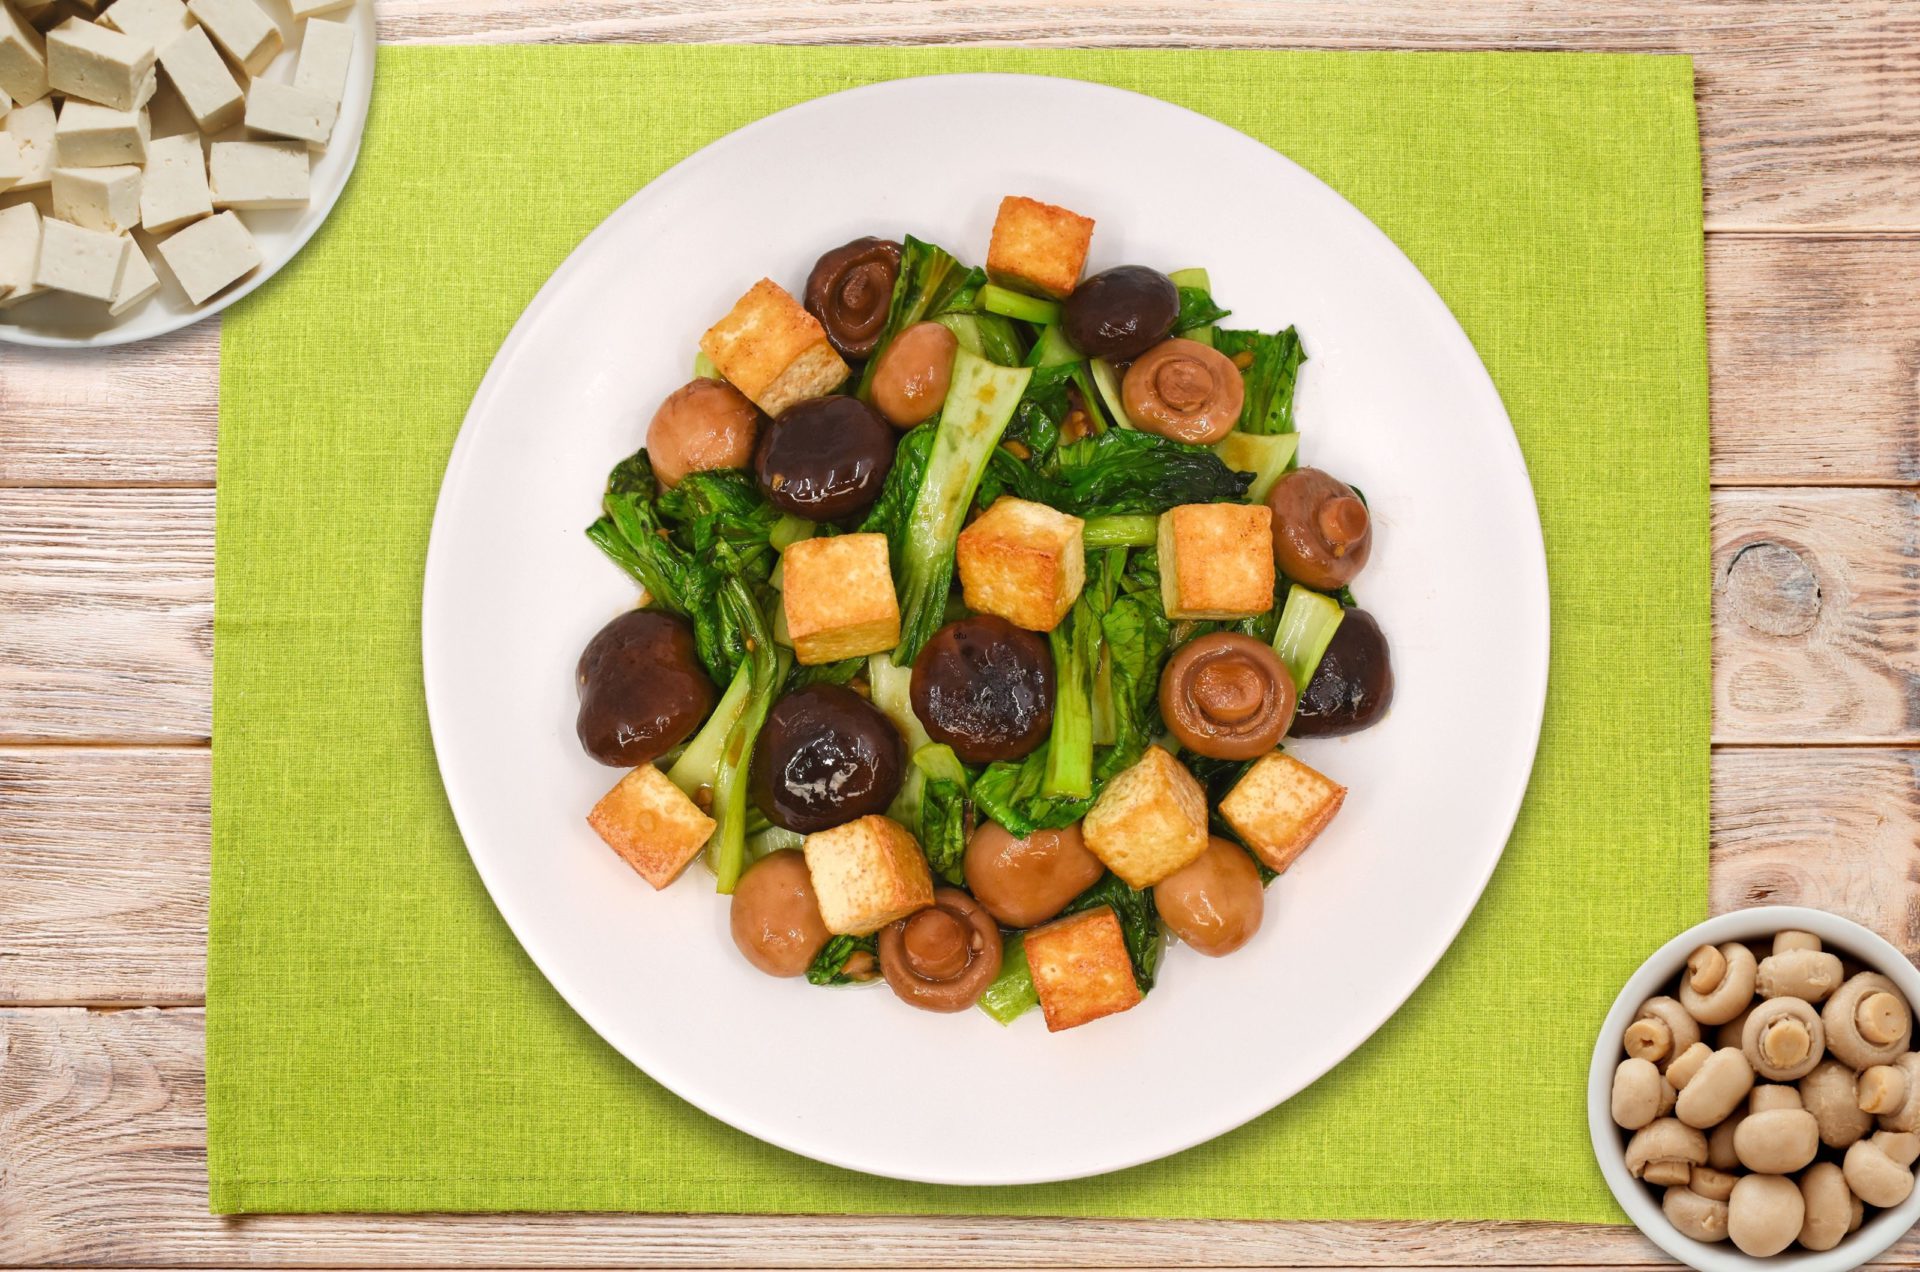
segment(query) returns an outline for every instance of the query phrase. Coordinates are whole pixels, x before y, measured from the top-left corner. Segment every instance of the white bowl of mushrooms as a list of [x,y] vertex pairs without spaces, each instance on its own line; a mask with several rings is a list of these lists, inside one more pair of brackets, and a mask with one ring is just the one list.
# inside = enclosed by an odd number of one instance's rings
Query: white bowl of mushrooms
[[1915,1051],[1912,1003],[1920,1003],[1920,973],[1888,942],[1854,922],[1817,910],[1779,905],[1720,915],[1679,934],[1648,959],[1623,988],[1599,1033],[1589,1079],[1589,1121],[1594,1148],[1608,1185],[1633,1222],[1667,1253],[1704,1272],[1735,1272],[1762,1266],[1816,1272],[1854,1268],[1886,1250],[1920,1218],[1914,1168],[1920,1157],[1920,1052]]

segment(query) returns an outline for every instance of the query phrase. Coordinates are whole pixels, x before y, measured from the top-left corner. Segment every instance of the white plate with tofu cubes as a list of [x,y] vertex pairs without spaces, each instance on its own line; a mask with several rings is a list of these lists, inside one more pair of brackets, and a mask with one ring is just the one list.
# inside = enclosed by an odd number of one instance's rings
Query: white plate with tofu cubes
[[[957,1185],[1019,1184],[1098,1174],[1164,1156],[1230,1131],[1293,1096],[1348,1056],[1401,1006],[1454,940],[1498,862],[1527,785],[1545,701],[1548,587],[1540,528],[1523,459],[1498,395],[1466,336],[1414,265],[1363,215],[1302,168],[1233,129],[1158,101],[1086,82],[978,74],[895,81],[824,97],[754,123],[695,154],[639,192],[577,248],[527,309],[479,388],[447,468],[426,565],[423,619],[424,687],[445,788],[474,862],[508,924],[552,984],[598,1033],[664,1086],[728,1124],[801,1155],[879,1175]],[[655,406],[688,378],[696,339],[763,275],[797,293],[817,255],[857,236],[914,234],[979,262],[1002,195],[1027,194],[1095,218],[1088,273],[1123,263],[1206,268],[1237,326],[1299,328],[1310,356],[1296,397],[1303,457],[1364,487],[1376,516],[1372,561],[1357,590],[1394,641],[1397,692],[1389,717],[1364,734],[1289,745],[1290,751],[1350,789],[1339,818],[1268,892],[1265,925],[1243,950],[1219,960],[1173,946],[1146,1001],[1124,1013],[1051,1035],[1034,1012],[1003,1029],[977,1010],[946,1016],[907,1009],[885,988],[831,990],[760,974],[729,940],[728,904],[698,865],[657,893],[590,830],[583,816],[621,775],[590,760],[576,739],[574,664],[590,636],[635,602],[634,585],[584,538],[609,467],[641,445]],[[1142,179],[1139,154],[1180,154],[1182,171],[1232,175],[1220,197],[1193,199],[1191,182]],[[1072,146],[1011,144],[1040,128]],[[881,155],[885,174],[849,182]]]
[[0,0],[0,341],[55,347],[105,346],[149,339],[194,323],[252,292],[297,254],[329,215],[355,165],[372,92],[376,38],[374,0]]

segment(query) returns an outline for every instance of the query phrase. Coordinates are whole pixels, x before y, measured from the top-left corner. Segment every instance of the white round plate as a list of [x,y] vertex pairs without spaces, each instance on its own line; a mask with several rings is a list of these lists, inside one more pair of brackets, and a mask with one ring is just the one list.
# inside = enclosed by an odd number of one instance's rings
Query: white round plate
[[[47,347],[103,347],[143,341],[184,328],[223,310],[260,287],[300,251],[330,214],[355,166],[370,105],[375,75],[377,32],[373,0],[357,0],[350,9],[320,15],[320,20],[347,23],[355,30],[355,46],[341,111],[328,147],[311,155],[310,202],[300,209],[246,210],[238,213],[262,251],[261,267],[202,305],[192,304],[154,248],[155,237],[138,230],[134,238],[148,254],[162,287],[154,297],[115,319],[103,303],[61,293],[47,293],[0,312],[0,341]],[[292,17],[286,0],[259,0],[281,30],[286,48],[259,78],[290,83],[297,60],[302,23]],[[155,137],[191,130],[194,123],[162,74],[160,90],[151,108]],[[48,193],[44,188],[34,196],[44,216],[52,211]],[[248,132],[238,125],[215,140],[246,139]],[[0,204],[19,201],[0,193]]]
[[[759,121],[691,156],[635,196],[583,242],[531,303],[485,377],[450,458],[426,566],[423,633],[427,702],[444,782],[471,855],[507,922],[554,986],[601,1035],[665,1087],[732,1126],[800,1154],[879,1175],[950,1184],[1010,1184],[1086,1176],[1167,1155],[1226,1132],[1294,1095],[1354,1050],[1401,1005],[1452,942],[1497,863],[1529,778],[1545,696],[1549,612],[1542,536],[1523,460],[1498,396],[1467,338],[1416,269],[1365,217],[1305,171],[1237,131],[1159,101],[1080,81],[975,74],[894,81],[818,99]],[[884,988],[829,990],[761,976],[731,946],[727,906],[699,867],[657,894],[586,828],[583,815],[619,776],[583,754],[573,734],[575,659],[594,631],[633,603],[636,588],[583,538],[610,466],[640,446],[654,406],[688,377],[697,335],[763,274],[797,292],[818,253],[859,235],[915,233],[978,263],[1001,195],[1030,194],[1097,218],[1090,271],[1124,262],[1207,267],[1234,326],[1299,326],[1310,355],[1297,398],[1303,457],[1364,487],[1378,520],[1372,562],[1355,589],[1392,640],[1399,688],[1389,719],[1354,738],[1300,744],[1295,753],[1351,789],[1333,826],[1270,891],[1265,926],[1244,950],[1218,961],[1170,948],[1156,990],[1131,1012],[1051,1036],[1035,1012],[1005,1029],[977,1011],[949,1017],[910,1010]],[[1231,196],[1193,199],[1182,185],[1139,180],[1136,155],[1177,152],[1196,170],[1232,173]],[[944,1100],[928,1076],[963,1073],[989,1101]],[[1076,141],[1071,148],[1007,145],[1037,124]]]

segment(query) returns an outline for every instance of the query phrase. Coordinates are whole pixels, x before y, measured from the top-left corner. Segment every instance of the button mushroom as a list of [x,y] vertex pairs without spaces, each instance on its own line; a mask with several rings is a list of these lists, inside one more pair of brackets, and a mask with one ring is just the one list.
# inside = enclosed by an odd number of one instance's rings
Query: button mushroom
[[1199,857],[1152,887],[1157,914],[1177,937],[1203,955],[1219,958],[1240,948],[1259,931],[1264,913],[1264,889],[1257,869],[1247,852],[1229,840],[1214,835]]
[[748,467],[752,459],[762,413],[733,386],[721,380],[696,378],[670,394],[656,411],[647,430],[646,451],[656,477],[663,487],[672,488],[692,472]]
[[1872,1118],[1858,1107],[1854,1072],[1838,1060],[1827,1058],[1799,1080],[1798,1086],[1803,1106],[1815,1116],[1822,1142],[1833,1148],[1846,1148],[1872,1128]]
[[[1708,1165],[1693,1167],[1690,1176],[1689,1188],[1696,1193],[1709,1199],[1726,1201],[1740,1176]],[[1708,1149],[1711,1154],[1711,1142]]]
[[795,850],[781,850],[770,854],[750,866],[740,878],[730,903],[730,930],[736,946],[756,968],[774,977],[801,977],[829,939],[803,855]]
[[1831,953],[1801,948],[1780,950],[1776,944],[1775,952],[1759,962],[1756,983],[1757,992],[1764,998],[1794,997],[1813,1003],[1821,1002],[1842,983],[1842,970],[1839,958]]
[[[1905,1130],[1920,1130],[1920,1084],[1910,1080],[1909,1073],[1920,1061],[1920,1056],[1909,1053],[1892,1064],[1873,1066],[1859,1074],[1855,1091],[1857,1106],[1863,1113],[1887,1118],[1886,1129]],[[1916,1123],[1912,1125],[1892,1125],[1892,1119]]]
[[1755,1173],[1781,1175],[1800,1170],[1813,1160],[1819,1149],[1818,1125],[1813,1115],[1802,1107],[1797,1090],[1784,1086],[1763,1086],[1754,1089],[1749,1113],[1736,1130],[1734,1141],[1735,1152],[1742,1165]]
[[1705,1130],[1722,1122],[1739,1107],[1753,1087],[1754,1073],[1744,1054],[1738,1048],[1723,1048],[1707,1058],[1679,1095],[1675,1109],[1675,1116],[1687,1126]]
[[1742,1043],[1746,1018],[1751,1013],[1752,1005],[1731,1020],[1715,1028],[1713,1036],[1713,1047],[1739,1047]]
[[[1885,1208],[1900,1205],[1913,1192],[1914,1178],[1908,1163],[1900,1161],[1888,1151],[1890,1146],[1902,1153],[1907,1146],[1902,1140],[1914,1137],[1898,1137],[1896,1133],[1878,1132],[1874,1136],[1859,1140],[1849,1147],[1842,1165],[1845,1179],[1852,1192],[1867,1204]],[[1890,1135],[1898,1138],[1883,1144],[1883,1138]]]
[[1210,346],[1192,340],[1172,338],[1155,345],[1133,362],[1124,376],[1121,388],[1122,406],[1129,420],[1140,430],[1186,443],[1211,445],[1232,432],[1244,403],[1244,383],[1240,370],[1227,357]]
[[1179,303],[1178,287],[1165,275],[1142,266],[1119,266],[1083,279],[1062,304],[1061,325],[1073,348],[1088,356],[1119,360],[1136,358],[1169,335],[1178,317]]
[[910,1005],[929,1011],[949,1013],[972,1007],[1000,972],[1002,945],[999,929],[992,916],[967,893],[953,888],[936,889],[933,905],[883,929],[877,941],[882,974],[896,995]]
[[1672,998],[1660,996],[1645,1001],[1625,1031],[1624,1046],[1628,1054],[1662,1064],[1679,1055],[1700,1040],[1699,1026],[1681,1005]]
[[1341,736],[1369,728],[1383,716],[1393,699],[1394,680],[1389,649],[1382,629],[1370,613],[1362,608],[1347,608],[1306,688],[1302,692],[1289,733],[1296,737]]
[[1703,1042],[1696,1042],[1684,1050],[1668,1063],[1665,1074],[1666,1081],[1676,1092],[1685,1088],[1712,1054],[1714,1050]]
[[895,726],[865,698],[843,686],[823,683],[806,686],[784,697],[771,708],[756,743],[750,773],[751,790],[759,810],[776,826],[801,834],[811,834],[887,810],[902,786],[906,759],[904,742]]
[[1717,1171],[1730,1172],[1738,1170],[1741,1165],[1734,1145],[1738,1127],[1746,1116],[1745,1108],[1741,1106],[1708,1133],[1708,1166]]
[[1367,508],[1350,487],[1320,469],[1302,467],[1285,475],[1272,486],[1266,501],[1271,513],[1276,565],[1288,577],[1308,587],[1332,592],[1350,583],[1367,564],[1371,545],[1371,522]]
[[1793,1081],[1805,1076],[1821,1061],[1825,1051],[1824,1029],[1819,1015],[1809,1003],[1796,997],[1780,997],[1765,1001],[1750,1013],[1743,1031],[1742,1050],[1757,1073],[1772,1081]]
[[1682,982],[1679,992],[1680,1002],[1699,1023],[1705,1025],[1720,1025],[1732,1020],[1748,1007],[1753,999],[1757,973],[1756,961],[1749,948],[1737,942],[1729,942],[1717,948],[1726,964],[1724,973],[1709,992],[1696,991],[1686,980]]
[[893,428],[870,407],[851,396],[827,396],[794,403],[761,431],[753,459],[760,488],[775,509],[813,522],[846,521],[863,514],[878,498],[894,462],[896,441]]
[[1833,1249],[1849,1232],[1855,1199],[1847,1185],[1841,1167],[1833,1162],[1819,1162],[1810,1167],[1798,1180],[1805,1207],[1805,1214],[1798,1241],[1803,1248],[1814,1251]]
[[1611,1114],[1617,1125],[1629,1130],[1637,1130],[1648,1125],[1663,1114],[1666,1082],[1652,1061],[1630,1057],[1623,1060],[1616,1069],[1611,1090]]
[[1822,939],[1815,934],[1807,931],[1789,929],[1777,933],[1774,938],[1771,949],[1772,954],[1779,954],[1795,950],[1803,950],[1818,952],[1824,949]]
[[1631,1175],[1656,1185],[1684,1186],[1688,1183],[1692,1166],[1706,1163],[1707,1140],[1700,1131],[1669,1117],[1658,1119],[1637,1131],[1628,1143],[1625,1156],[1626,1165]]
[[634,610],[616,617],[593,637],[578,660],[577,679],[580,706],[576,722],[577,736],[588,753],[603,764],[631,768],[650,763],[692,735],[713,708],[719,694],[697,658],[692,628],[684,619],[660,611]]
[[917,655],[909,687],[913,711],[934,740],[951,746],[961,760],[971,764],[1022,758],[1043,743],[1051,728],[1055,696],[1054,665],[1046,637],[1022,629],[995,615],[979,615],[942,626]]
[[832,347],[848,360],[864,359],[873,352],[886,326],[901,260],[900,243],[866,236],[822,254],[811,271],[804,292],[804,307],[820,322]]
[[1241,760],[1256,758],[1274,749],[1286,732],[1297,702],[1293,678],[1270,645],[1239,633],[1221,632],[1202,636],[1181,647],[1165,665],[1159,684],[1159,704],[1166,726],[1183,747],[1210,758]]
[[1727,966],[1726,959],[1717,948],[1708,943],[1693,950],[1687,961],[1687,985],[1697,993],[1711,993],[1723,980]]
[[922,322],[909,327],[894,338],[876,360],[868,391],[873,407],[894,426],[906,429],[924,422],[939,412],[948,394],[958,341],[950,330],[938,322]]
[[1912,1030],[1910,1010],[1891,981],[1878,973],[1862,972],[1848,979],[1829,997],[1821,1010],[1829,1051],[1857,1071],[1892,1062],[1909,1048]]
[[1726,1201],[1703,1197],[1689,1188],[1671,1187],[1665,1191],[1662,1201],[1662,1212],[1675,1228],[1685,1235],[1697,1241],[1713,1243],[1726,1239],[1729,1207]]
[[1739,1180],[1729,1200],[1728,1233],[1734,1244],[1744,1253],[1757,1257],[1766,1257],[1781,1252],[1796,1239],[1804,1225],[1805,1205],[1800,1190],[1793,1181],[1775,1175],[1750,1175]]
[[1021,839],[993,821],[983,820],[970,837],[962,863],[967,887],[998,921],[1012,928],[1028,928],[1055,918],[1072,900],[1098,881],[1106,869],[1085,846],[1078,823],[1056,830],[1040,829]]

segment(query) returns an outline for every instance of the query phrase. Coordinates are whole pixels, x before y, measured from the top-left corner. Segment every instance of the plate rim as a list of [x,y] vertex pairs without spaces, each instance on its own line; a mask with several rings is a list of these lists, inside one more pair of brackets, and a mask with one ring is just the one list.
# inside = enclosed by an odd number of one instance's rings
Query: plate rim
[[[759,117],[701,146],[637,189],[581,239],[541,285],[495,353],[469,404],[448,457],[435,505],[422,579],[421,644],[423,688],[437,768],[461,841],[497,912],[528,958],[574,1013],[605,1043],[670,1094],[732,1128],[800,1157],[879,1178],[962,1188],[1033,1186],[1097,1177],[1186,1152],[1236,1130],[1303,1093],[1365,1046],[1428,980],[1477,909],[1510,841],[1536,766],[1550,680],[1552,595],[1537,494],[1512,419],[1479,351],[1425,274],[1372,219],[1321,178],[1285,154],[1236,127],[1163,98],[1092,80],[1028,72],[956,72],[902,75],[822,94]],[[716,154],[746,143],[771,120],[818,110],[846,98],[915,90],[922,82],[974,82],[987,88],[1004,81],[1038,82],[1088,93],[1139,99],[1226,135],[1321,188],[1374,251],[1381,251],[1417,284],[1413,289],[1430,320],[1458,338],[1469,388],[1499,415],[1499,449],[1524,484],[1528,519],[1526,587],[1537,594],[1539,604],[1517,618],[1532,631],[1539,664],[1527,696],[1533,705],[1525,725],[1527,763],[1499,798],[1500,845],[1472,881],[1472,898],[1424,968],[1348,1048],[1279,1100],[1260,1098],[1146,1151],[1127,1151],[1099,1165],[988,1176],[882,1168],[843,1154],[822,1152],[721,1096],[697,1098],[654,1072],[600,1028],[563,976],[557,976],[525,939],[486,864],[470,847],[454,790],[461,782],[450,771],[439,740],[442,709],[436,706],[449,691],[436,674],[430,653],[439,630],[433,599],[444,565],[442,522],[458,480],[473,461],[472,423],[546,315],[593,245],[646,199],[681,182]]]

